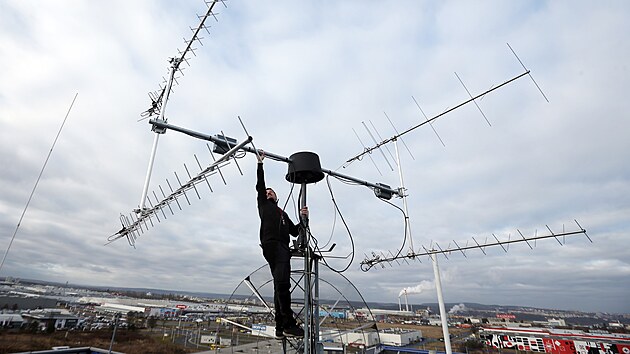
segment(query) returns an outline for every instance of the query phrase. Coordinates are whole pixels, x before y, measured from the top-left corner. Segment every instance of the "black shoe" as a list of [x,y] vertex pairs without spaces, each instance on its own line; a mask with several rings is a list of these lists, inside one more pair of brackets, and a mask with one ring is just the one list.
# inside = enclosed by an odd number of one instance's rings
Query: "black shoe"
[[282,329],[280,329],[276,328],[275,333],[275,339],[281,340],[286,338],[285,337],[285,336]]
[[303,337],[304,335],[304,330],[298,326],[296,325],[289,327],[284,329],[283,334],[287,337]]

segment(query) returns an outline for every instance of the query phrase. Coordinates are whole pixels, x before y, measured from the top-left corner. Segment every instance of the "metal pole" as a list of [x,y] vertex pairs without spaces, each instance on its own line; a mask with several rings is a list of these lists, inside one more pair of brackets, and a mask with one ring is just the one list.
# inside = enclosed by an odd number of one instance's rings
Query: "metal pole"
[[144,184],[141,199],[139,204],[139,208],[140,214],[145,207],[145,204],[147,196],[149,183],[151,178],[152,170],[154,164],[157,148],[160,135],[159,133],[155,133],[155,135],[153,143],[150,157]]
[[448,328],[447,314],[445,308],[443,296],[437,257],[435,253],[430,255],[433,265],[434,274],[440,313],[443,334],[444,338],[445,350],[447,354],[452,354],[450,339]]
[[312,335],[315,347],[315,353],[319,354],[323,351],[323,347],[319,345],[320,337],[320,327],[319,308],[320,310],[319,301],[319,259],[316,257],[314,257],[314,271],[313,275],[314,279],[314,290],[313,307],[314,311],[313,316],[313,333]]
[[[160,135],[165,133],[165,129],[156,129],[155,125],[151,128],[156,133],[154,140],[147,170],[147,173],[139,206],[139,211],[141,214],[145,206],[151,176],[156,154],[159,137]],[[178,59],[173,58],[170,69],[168,82],[164,92],[164,98],[158,120],[159,121],[166,123],[165,114],[166,105],[169,97],[174,77],[179,61]]]
[[[303,340],[304,344],[304,353],[310,354],[311,328],[310,329],[311,319],[311,275],[310,252],[308,233],[306,230],[308,223],[308,219],[304,215],[300,214],[301,224],[302,224],[301,235],[302,248],[304,253],[304,331],[304,336]],[[301,183],[299,210],[306,206],[306,183]]]
[[[199,139],[211,141],[212,143],[226,144],[230,147],[234,147],[237,143],[226,142],[224,139],[217,138],[217,137],[169,124],[155,119],[149,120],[149,123],[160,128],[174,130]],[[387,188],[383,186],[340,173],[329,169],[321,168],[321,171],[325,173],[336,177],[354,182],[361,185],[386,191],[395,195],[401,196],[402,192],[400,189]],[[274,160],[288,163],[292,161],[287,157],[272,153],[268,151],[265,151],[265,157]],[[247,152],[256,153],[256,150],[248,146],[243,146],[241,149]]]
[[118,319],[120,315],[121,314],[117,313],[114,316],[114,327],[112,336],[108,352],[110,354],[112,353],[112,349],[115,338],[117,326],[118,324]]
[[405,213],[405,219],[406,231],[408,232],[410,243],[410,248],[412,253],[414,252],[413,239],[412,241],[411,227],[409,219],[409,214],[407,200],[405,192],[404,182],[402,170],[401,161],[399,154],[399,150],[397,142],[397,139],[394,139],[394,143],[398,168],[400,183],[400,188],[401,192],[400,195],[403,201],[403,205]]

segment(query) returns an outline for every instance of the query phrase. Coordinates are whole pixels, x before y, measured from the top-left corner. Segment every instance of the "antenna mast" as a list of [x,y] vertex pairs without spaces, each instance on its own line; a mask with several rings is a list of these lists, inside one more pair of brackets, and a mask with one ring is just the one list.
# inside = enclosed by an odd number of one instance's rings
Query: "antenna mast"
[[413,253],[414,248],[411,230],[411,224],[410,224],[408,207],[406,189],[404,183],[402,168],[397,139],[394,139],[394,144],[399,175],[400,183],[401,197],[403,201],[405,225],[405,229],[409,237],[410,243],[410,253]]
[[[153,167],[157,150],[158,143],[160,135],[164,134],[166,130],[152,126],[152,130],[155,134],[150,156],[144,185],[137,213],[142,213],[145,208],[145,204]],[[165,90],[165,95],[158,119],[159,121],[166,122],[165,115],[165,110],[171,90],[175,73],[181,61],[175,58],[171,58],[171,64],[168,81]]]

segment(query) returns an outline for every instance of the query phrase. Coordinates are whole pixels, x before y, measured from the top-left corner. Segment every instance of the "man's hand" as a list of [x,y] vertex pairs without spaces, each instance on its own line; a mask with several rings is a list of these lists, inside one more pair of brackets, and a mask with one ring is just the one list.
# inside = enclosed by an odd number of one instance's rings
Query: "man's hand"
[[257,158],[258,162],[258,163],[262,163],[264,158],[265,158],[265,154],[263,150],[258,150]]
[[303,216],[307,218],[308,218],[309,214],[308,207],[305,206],[301,208],[300,212],[301,216]]

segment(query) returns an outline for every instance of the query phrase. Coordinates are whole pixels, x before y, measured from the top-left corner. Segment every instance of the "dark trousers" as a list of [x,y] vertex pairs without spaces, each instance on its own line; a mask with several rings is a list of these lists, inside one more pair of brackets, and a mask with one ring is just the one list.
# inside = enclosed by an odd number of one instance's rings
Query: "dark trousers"
[[290,279],[291,271],[290,262],[291,254],[288,246],[279,242],[271,241],[262,245],[263,255],[269,265],[273,279],[274,289],[274,301],[276,329],[282,329],[292,327],[296,325],[293,312],[291,308],[291,295],[290,291],[291,285]]

